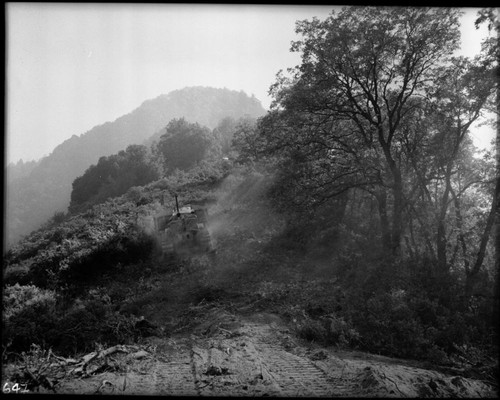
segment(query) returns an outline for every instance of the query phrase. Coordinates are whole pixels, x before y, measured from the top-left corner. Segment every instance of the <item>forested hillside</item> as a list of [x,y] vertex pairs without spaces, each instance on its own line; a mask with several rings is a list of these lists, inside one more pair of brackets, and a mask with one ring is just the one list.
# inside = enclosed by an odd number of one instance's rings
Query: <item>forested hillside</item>
[[250,126],[255,125],[255,120],[248,116],[237,119],[226,117],[212,130],[197,123],[190,123],[183,118],[170,121],[157,141],[153,141],[149,147],[145,145],[129,145],[126,150],[107,157],[101,157],[96,165],[91,165],[82,176],[77,177],[72,184],[71,200],[69,210],[72,214],[126,193],[129,189],[135,186],[143,186],[158,179],[163,176],[189,172],[196,168],[205,169],[208,174],[213,165],[217,165],[224,160],[230,161],[228,156],[234,156],[231,145],[234,135]]
[[144,102],[140,107],[114,121],[102,124],[79,136],[75,135],[54,149],[50,155],[38,161],[29,173],[8,181],[6,193],[6,242],[12,243],[42,224],[57,212],[65,212],[70,202],[71,185],[74,179],[82,174],[91,164],[95,164],[103,156],[108,156],[126,148],[129,144],[141,144],[164,127],[171,119],[184,117],[191,122],[197,122],[212,129],[225,117],[237,118],[246,115],[257,117],[263,115],[265,111],[257,99],[249,97],[245,93],[223,89],[192,87],[175,91]]
[[[3,358],[21,371],[36,364],[38,376],[9,375],[38,388],[49,375],[47,364],[51,353],[68,366],[80,363],[70,374],[75,381],[114,379],[113,391],[125,393],[134,381],[136,393],[188,394],[227,395],[293,395],[407,397],[498,397],[498,319],[499,315],[498,266],[500,175],[498,157],[475,150],[469,136],[472,123],[486,110],[498,111],[498,41],[485,41],[481,55],[474,59],[451,57],[459,38],[458,12],[452,9],[347,7],[323,21],[300,21],[296,28],[303,38],[291,46],[303,59],[290,78],[280,74],[272,88],[274,99],[270,112],[260,118],[222,119],[213,130],[183,118],[171,120],[151,146],[132,146],[93,165],[73,185],[73,214],[57,216],[12,247],[4,258]],[[175,193],[183,204],[202,204],[208,211],[208,228],[217,252],[211,254],[164,257],[157,234],[138,223],[142,219],[173,208]],[[135,360],[118,361],[105,358],[127,345],[134,346],[150,364],[140,364],[148,373],[130,369]],[[144,167],[162,170],[161,179],[150,175],[144,185],[113,179]],[[153,389],[143,389],[151,371]],[[497,22],[486,11],[480,21]],[[181,386],[166,387],[171,378]],[[48,391],[59,388],[49,380]],[[112,192],[121,185],[125,193]],[[124,172],[113,177],[114,168]]]

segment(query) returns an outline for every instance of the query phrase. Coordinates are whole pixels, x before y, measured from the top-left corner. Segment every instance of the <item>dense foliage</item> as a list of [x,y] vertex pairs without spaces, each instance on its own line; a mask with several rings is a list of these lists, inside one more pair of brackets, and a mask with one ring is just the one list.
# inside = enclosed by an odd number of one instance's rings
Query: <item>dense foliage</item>
[[244,131],[254,129],[256,122],[253,118],[247,116],[237,119],[228,117],[221,120],[217,127],[211,130],[196,123],[190,123],[183,118],[171,120],[158,140],[153,142],[149,148],[143,145],[130,145],[127,149],[109,157],[101,157],[98,163],[89,167],[85,173],[74,180],[69,211],[73,213],[81,211],[93,205],[101,203],[109,199],[123,194],[133,187],[142,186],[166,176],[177,179],[185,173],[192,179],[196,176],[219,176],[220,171],[226,171],[230,164],[229,157],[234,158],[241,150],[237,143],[237,137]]
[[[145,232],[138,223],[138,217],[152,215],[161,208],[161,203],[167,202],[173,205],[173,192],[178,193],[185,202],[205,202],[211,200],[210,189],[227,174],[228,165],[222,162],[212,163],[205,162],[188,172],[179,171],[145,186],[134,186],[122,195],[92,206],[82,212],[65,215],[57,214],[39,230],[33,232],[10,249],[4,257],[3,346],[11,352],[28,351],[32,342],[68,354],[90,350],[96,342],[101,344],[132,341],[139,334],[134,329],[135,316],[118,310],[120,302],[126,302],[127,295],[147,271],[163,270],[164,266],[158,260],[159,246],[153,237]],[[106,287],[120,281],[115,291],[109,291]]]
[[125,151],[120,151],[118,154],[107,157],[101,157],[96,165],[91,165],[83,175],[75,179],[71,196],[70,210],[74,211],[86,204],[96,204],[105,201],[106,199],[124,194],[128,189],[134,186],[142,186],[153,181],[158,179],[160,172],[150,153],[146,146],[138,145],[129,145]]
[[172,172],[176,169],[187,170],[204,159],[209,149],[210,144],[213,142],[210,130],[195,123],[189,123],[184,118],[171,120],[166,128],[166,132],[160,138],[155,147],[155,151],[164,161],[164,166],[167,173]]
[[348,192],[349,201],[361,201],[361,214],[367,207],[379,214],[372,227],[381,244],[373,243],[385,255],[435,260],[437,273],[446,275],[454,270],[463,273],[469,285],[480,270],[484,257],[484,249],[478,245],[490,234],[484,222],[491,215],[489,211],[495,182],[492,159],[476,159],[468,133],[470,127],[480,116],[495,89],[494,70],[486,66],[480,56],[474,60],[451,57],[459,42],[458,19],[459,11],[449,9],[385,8],[356,7],[343,9],[337,16],[334,12],[326,21],[303,21],[297,24],[297,31],[305,38],[293,44],[293,49],[302,53],[302,65],[294,70],[292,78],[279,77],[274,89],[274,108],[260,123],[253,151],[272,156],[279,165],[280,193],[300,208],[317,207]]
[[[431,342],[445,352],[453,351],[453,346],[489,336],[495,329],[495,317],[498,313],[497,272],[495,265],[495,249],[490,238],[500,195],[495,160],[489,153],[478,154],[469,136],[471,128],[496,101],[497,59],[489,40],[483,47],[483,53],[474,59],[452,56],[459,43],[459,9],[425,8],[346,7],[324,20],[299,21],[296,28],[302,39],[293,43],[292,49],[302,55],[302,64],[289,70],[289,77],[281,72],[272,88],[274,99],[270,112],[260,120],[257,128],[236,137],[243,159],[264,159],[275,174],[274,196],[277,207],[290,215],[290,238],[314,246],[321,227],[314,234],[314,223],[304,225],[303,220],[322,221],[328,209],[338,209],[329,219],[336,232],[331,238],[330,247],[339,268],[349,271],[346,276],[353,293],[350,319],[365,332],[376,332],[367,348],[382,348],[391,355],[408,348],[412,340],[423,340],[410,352],[414,356]],[[387,343],[385,339],[397,337],[407,343]],[[399,293],[397,300],[388,293]],[[380,332],[380,343],[374,342]]]

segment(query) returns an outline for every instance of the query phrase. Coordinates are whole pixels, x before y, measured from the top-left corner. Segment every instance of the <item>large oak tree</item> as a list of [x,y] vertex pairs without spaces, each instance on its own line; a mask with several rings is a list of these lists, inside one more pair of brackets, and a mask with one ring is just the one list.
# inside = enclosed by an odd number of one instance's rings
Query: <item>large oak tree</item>
[[[302,65],[289,70],[290,78],[280,73],[275,84],[270,88],[274,98],[271,113],[260,123],[260,132],[268,152],[279,152],[296,161],[303,167],[299,172],[304,188],[317,199],[333,197],[353,187],[360,187],[372,194],[378,203],[382,241],[387,251],[394,255],[400,252],[405,225],[405,216],[415,191],[415,182],[409,179],[412,151],[421,151],[418,144],[427,141],[435,128],[426,127],[424,133],[414,129],[412,124],[429,119],[434,112],[432,102],[455,102],[447,90],[450,84],[450,75],[459,72],[468,93],[453,94],[463,97],[471,93],[475,96],[469,111],[464,111],[456,143],[458,149],[470,125],[476,118],[489,93],[481,92],[487,84],[462,65],[458,68],[452,57],[460,42],[459,24],[460,10],[447,8],[373,7],[346,7],[337,13],[333,12],[326,20],[299,21],[296,31],[304,37],[292,44],[292,50],[301,53]],[[448,118],[446,138],[456,120]],[[447,210],[449,192],[442,198],[443,210]],[[452,145],[451,165],[458,154]],[[427,154],[421,154],[420,163],[425,165]]]

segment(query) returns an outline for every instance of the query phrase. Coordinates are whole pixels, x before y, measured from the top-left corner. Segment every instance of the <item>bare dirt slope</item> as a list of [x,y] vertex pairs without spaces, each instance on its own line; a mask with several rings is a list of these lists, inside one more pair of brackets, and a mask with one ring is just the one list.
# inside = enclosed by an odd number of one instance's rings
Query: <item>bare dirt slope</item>
[[[65,377],[56,382],[52,380],[56,394],[118,394],[141,395],[197,396],[216,396],[341,397],[496,397],[493,388],[483,382],[423,369],[409,362],[357,353],[337,352],[332,349],[304,346],[297,342],[281,319],[273,314],[259,313],[247,316],[238,316],[214,310],[208,321],[197,327],[192,334],[163,338],[151,337],[139,347],[125,346],[109,355],[96,356],[82,368],[66,365]],[[39,387],[41,393],[54,392],[47,388]]]

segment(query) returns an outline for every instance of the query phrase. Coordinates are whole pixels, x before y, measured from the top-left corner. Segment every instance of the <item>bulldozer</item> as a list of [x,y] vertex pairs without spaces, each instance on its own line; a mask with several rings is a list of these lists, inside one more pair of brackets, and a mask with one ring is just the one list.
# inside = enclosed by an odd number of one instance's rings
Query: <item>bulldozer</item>
[[204,208],[193,209],[190,204],[179,208],[178,197],[175,193],[175,209],[170,214],[166,210],[154,216],[154,227],[159,239],[161,246],[163,256],[175,255],[184,257],[188,257],[192,255],[214,252],[211,238],[207,226],[207,212]]

